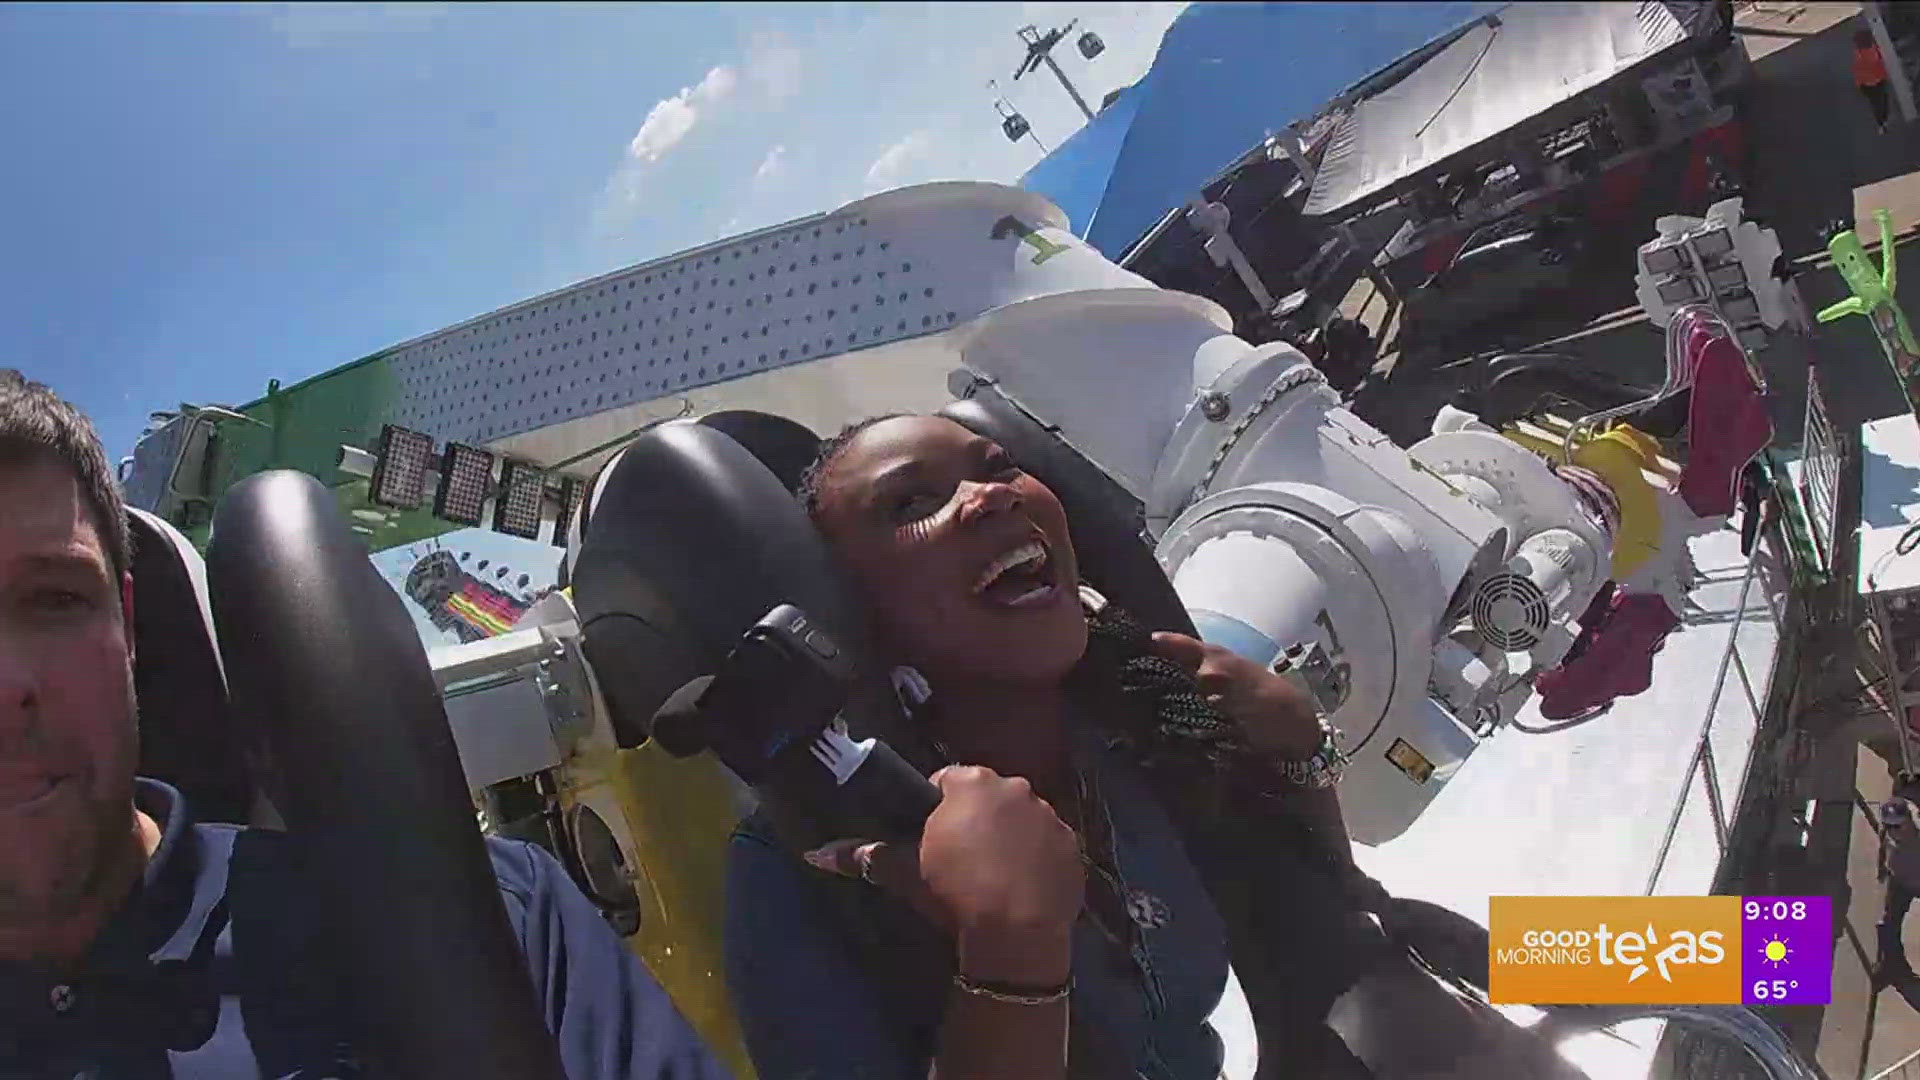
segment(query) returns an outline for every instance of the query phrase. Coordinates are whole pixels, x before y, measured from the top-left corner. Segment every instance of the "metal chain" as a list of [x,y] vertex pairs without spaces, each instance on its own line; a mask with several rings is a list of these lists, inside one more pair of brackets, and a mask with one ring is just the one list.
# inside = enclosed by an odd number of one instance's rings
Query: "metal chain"
[[1264,411],[1289,392],[1302,386],[1314,383],[1325,384],[1325,377],[1310,365],[1303,365],[1274,382],[1268,389],[1233,426],[1215,452],[1205,472],[1191,490],[1187,505],[1191,505],[1203,496],[1240,439]]

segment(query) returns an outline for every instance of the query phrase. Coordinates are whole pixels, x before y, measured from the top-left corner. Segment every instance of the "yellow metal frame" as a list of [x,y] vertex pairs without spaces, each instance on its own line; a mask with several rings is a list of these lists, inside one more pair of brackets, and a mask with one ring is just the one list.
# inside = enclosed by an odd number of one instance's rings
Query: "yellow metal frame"
[[[1620,504],[1621,518],[1612,556],[1611,573],[1614,581],[1624,580],[1659,551],[1663,535],[1661,514],[1656,494],[1646,474],[1675,475],[1660,454],[1659,445],[1653,438],[1625,424],[1575,442],[1569,464],[1590,470],[1602,478],[1614,492]],[[1535,434],[1518,425],[1510,425],[1501,434],[1551,461],[1559,461],[1573,426],[1552,416],[1536,421],[1543,430],[1562,429],[1551,434]]]
[[733,783],[709,755],[679,760],[650,743],[633,750],[592,750],[575,755],[563,771],[562,805],[587,804],[625,834],[641,909],[640,927],[625,943],[640,957],[702,1038],[738,1078],[754,1080],[754,1072],[725,986],[723,945],[724,881],[728,841],[741,809]]

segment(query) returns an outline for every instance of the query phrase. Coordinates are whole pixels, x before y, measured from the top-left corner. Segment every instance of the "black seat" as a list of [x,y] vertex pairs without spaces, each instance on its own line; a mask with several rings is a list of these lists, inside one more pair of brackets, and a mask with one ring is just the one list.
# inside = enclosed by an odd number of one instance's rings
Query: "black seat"
[[130,507],[127,513],[132,542],[134,678],[140,721],[142,775],[171,784],[182,792],[199,820],[246,823],[254,802],[246,755],[230,709],[225,679],[215,642],[203,560],[188,540],[163,519]]

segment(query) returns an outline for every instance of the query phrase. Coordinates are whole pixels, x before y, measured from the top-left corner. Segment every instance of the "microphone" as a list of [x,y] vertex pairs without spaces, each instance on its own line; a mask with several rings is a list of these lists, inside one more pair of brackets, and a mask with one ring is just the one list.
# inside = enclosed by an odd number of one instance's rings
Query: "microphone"
[[941,796],[938,788],[880,739],[852,740],[842,717],[856,680],[854,668],[836,642],[795,606],[779,604],[742,636],[715,675],[694,678],[669,697],[653,715],[652,736],[669,754],[685,758],[708,748],[747,784],[808,811],[842,835],[893,841],[916,840]]
[[704,721],[700,706],[701,700],[714,680],[714,676],[702,675],[691,680],[673,693],[656,711],[649,726],[649,737],[671,756],[681,758],[693,757],[708,747],[703,730]]

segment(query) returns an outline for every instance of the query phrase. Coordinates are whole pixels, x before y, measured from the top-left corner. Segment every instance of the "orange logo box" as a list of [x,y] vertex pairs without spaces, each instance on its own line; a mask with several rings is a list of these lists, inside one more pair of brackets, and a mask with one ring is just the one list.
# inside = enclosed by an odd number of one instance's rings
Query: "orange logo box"
[[1490,898],[1491,962],[1489,996],[1494,1004],[1651,1004],[1738,1005],[1742,1002],[1740,953],[1741,921],[1740,898],[1733,896],[1679,897],[1510,897]]

